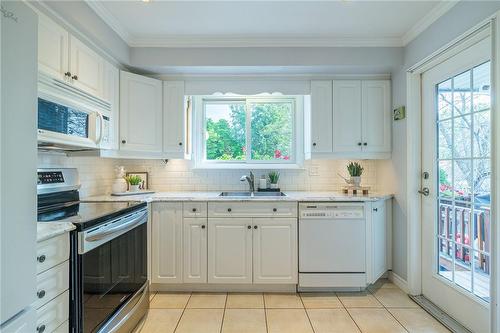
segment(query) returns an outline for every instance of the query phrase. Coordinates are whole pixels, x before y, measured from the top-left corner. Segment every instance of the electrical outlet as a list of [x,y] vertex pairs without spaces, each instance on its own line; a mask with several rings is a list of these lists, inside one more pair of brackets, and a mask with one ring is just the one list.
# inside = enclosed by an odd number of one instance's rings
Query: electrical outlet
[[319,166],[316,166],[314,165],[309,168],[309,176],[319,176]]

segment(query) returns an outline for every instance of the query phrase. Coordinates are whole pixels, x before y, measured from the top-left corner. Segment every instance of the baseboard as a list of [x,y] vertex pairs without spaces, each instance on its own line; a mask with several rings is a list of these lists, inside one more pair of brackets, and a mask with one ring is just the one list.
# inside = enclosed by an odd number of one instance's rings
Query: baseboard
[[165,284],[153,283],[150,287],[150,291],[155,291],[166,292],[170,291],[189,292],[267,292],[288,293],[292,293],[296,292],[297,284],[223,284],[189,284],[191,283],[183,284]]
[[407,294],[409,294],[409,290],[407,281],[392,271],[389,271],[388,274],[388,279],[401,289],[403,291]]

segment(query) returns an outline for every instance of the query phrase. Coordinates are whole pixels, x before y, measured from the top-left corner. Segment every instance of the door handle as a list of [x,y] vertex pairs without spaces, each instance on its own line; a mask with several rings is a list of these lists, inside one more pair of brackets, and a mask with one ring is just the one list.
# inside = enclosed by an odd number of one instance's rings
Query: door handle
[[425,196],[429,196],[430,193],[429,188],[425,187],[423,188],[417,192]]

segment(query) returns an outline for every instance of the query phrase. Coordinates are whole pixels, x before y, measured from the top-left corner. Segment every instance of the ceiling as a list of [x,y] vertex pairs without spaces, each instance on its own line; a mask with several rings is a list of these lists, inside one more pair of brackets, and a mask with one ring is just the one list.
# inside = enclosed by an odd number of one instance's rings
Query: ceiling
[[146,3],[140,0],[116,1],[99,1],[87,0],[88,5],[114,30],[132,47],[242,47],[279,46],[288,47],[315,46],[319,47],[338,46],[404,46],[454,5],[456,1],[358,1],[354,0],[334,1],[172,1],[151,0]]

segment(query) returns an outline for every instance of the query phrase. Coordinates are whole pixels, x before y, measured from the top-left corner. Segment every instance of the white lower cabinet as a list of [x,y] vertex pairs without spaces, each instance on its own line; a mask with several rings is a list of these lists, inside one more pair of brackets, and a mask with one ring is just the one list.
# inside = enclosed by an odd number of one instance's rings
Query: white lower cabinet
[[151,279],[153,283],[182,283],[183,279],[182,270],[182,262],[183,258],[182,253],[182,202],[159,202],[152,204],[152,277]]
[[208,218],[209,231],[208,252],[208,283],[252,283],[252,218]]
[[66,321],[68,320],[69,314],[69,292],[68,290],[63,293],[50,302],[46,304],[37,310],[37,332],[52,332],[55,330]]
[[207,219],[202,217],[203,218],[183,218],[183,283],[207,283],[207,234],[208,230],[207,225]]
[[371,216],[372,226],[372,230],[371,234],[372,238],[372,249],[371,253],[372,271],[372,283],[379,279],[388,269],[386,254],[387,236],[387,219],[385,206],[386,204],[386,200],[372,202],[372,212]]
[[253,283],[297,283],[298,270],[297,261],[297,220],[294,218],[254,218],[253,223]]

